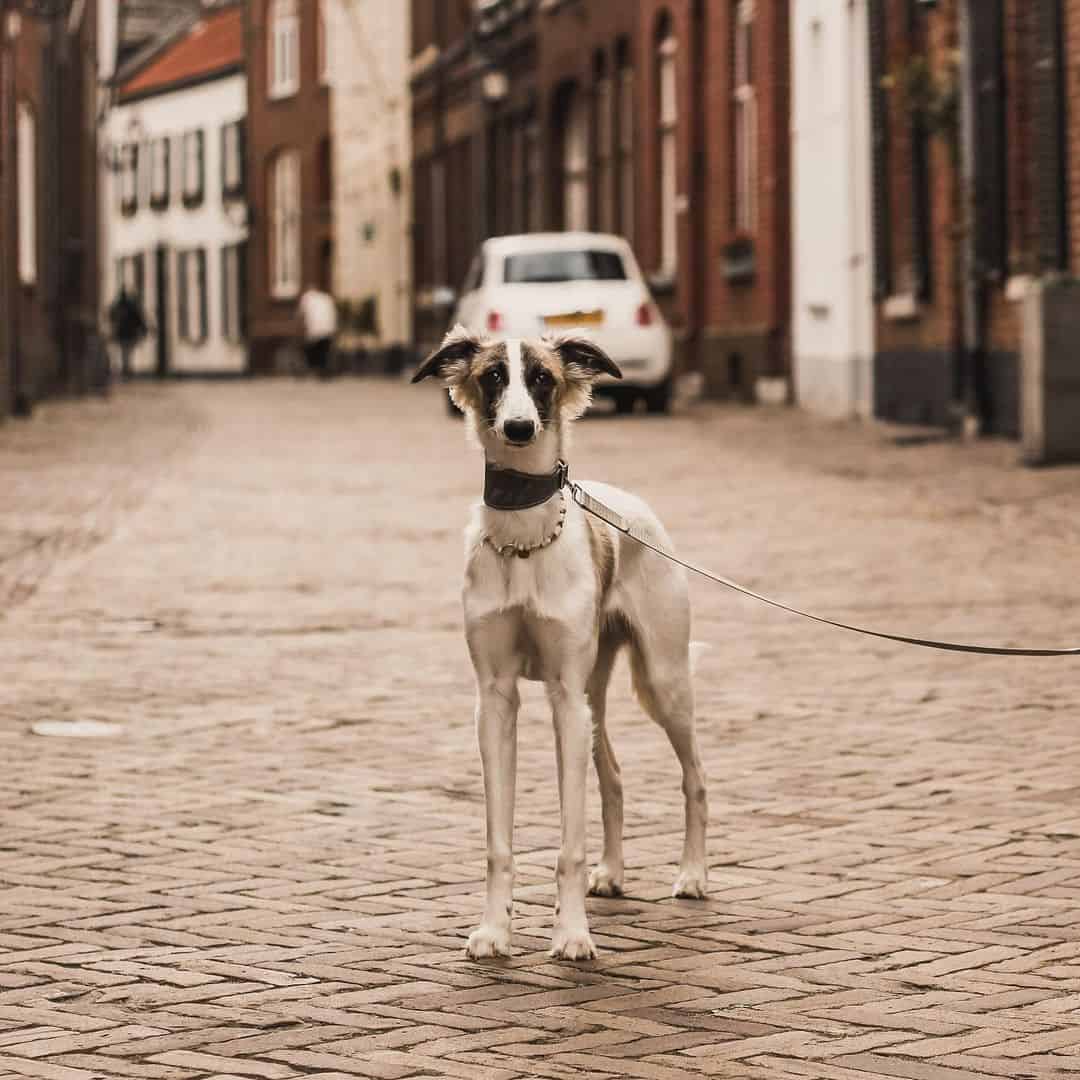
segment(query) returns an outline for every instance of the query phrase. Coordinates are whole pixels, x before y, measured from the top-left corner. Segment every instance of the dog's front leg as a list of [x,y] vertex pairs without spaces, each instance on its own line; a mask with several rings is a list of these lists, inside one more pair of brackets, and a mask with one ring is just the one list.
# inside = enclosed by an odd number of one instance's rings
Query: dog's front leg
[[476,718],[485,785],[487,850],[486,896],[483,919],[480,925],[468,938],[467,953],[473,959],[510,955],[513,876],[512,840],[516,774],[516,724],[519,702],[516,679],[506,680],[495,679],[479,688]]
[[586,701],[583,684],[561,680],[547,685],[554,719],[562,827],[561,845],[557,866],[557,896],[556,919],[550,956],[563,959],[582,960],[595,958],[596,950],[590,935],[585,906],[586,882],[586,781],[591,739],[591,716]]
[[486,810],[487,865],[485,906],[482,921],[469,937],[466,953],[473,959],[510,955],[513,875],[513,828],[516,775],[516,728],[520,700],[517,683],[521,661],[514,648],[518,624],[505,615],[467,624],[467,637],[475,668],[477,681],[476,725],[484,778]]

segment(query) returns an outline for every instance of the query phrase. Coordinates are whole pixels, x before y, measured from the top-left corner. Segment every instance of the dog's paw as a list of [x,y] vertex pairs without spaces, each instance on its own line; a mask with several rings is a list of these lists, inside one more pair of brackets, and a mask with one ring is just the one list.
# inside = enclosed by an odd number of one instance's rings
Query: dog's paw
[[681,871],[674,886],[672,895],[676,898],[698,899],[702,900],[707,898],[707,876],[705,870],[685,870]]
[[587,929],[577,932],[563,930],[556,927],[552,940],[552,946],[549,952],[550,958],[574,961],[582,961],[595,959],[597,954],[596,948]]
[[601,863],[589,874],[588,891],[590,895],[604,897],[617,897],[623,895],[623,888],[622,873],[614,874]]
[[509,930],[485,925],[481,925],[470,934],[466,948],[467,957],[476,960],[511,956],[510,934]]

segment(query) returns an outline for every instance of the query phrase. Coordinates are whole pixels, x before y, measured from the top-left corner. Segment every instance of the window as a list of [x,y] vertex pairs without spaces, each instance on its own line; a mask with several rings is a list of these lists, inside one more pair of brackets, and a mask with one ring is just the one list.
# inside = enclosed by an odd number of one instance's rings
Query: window
[[183,199],[185,206],[192,207],[202,203],[204,191],[204,133],[200,130],[186,133],[183,138]]
[[225,198],[233,198],[243,195],[245,183],[245,133],[243,120],[239,120],[221,127],[222,178],[222,193]]
[[206,341],[208,334],[206,292],[206,252],[202,249],[193,249],[178,252],[178,329],[181,340],[199,346]]
[[735,8],[734,37],[734,80],[733,95],[734,117],[734,144],[732,158],[734,166],[734,227],[739,232],[752,233],[756,227],[757,211],[757,106],[754,82],[753,32],[754,22],[754,0],[739,0]]
[[139,145],[135,143],[128,143],[122,147],[119,180],[120,208],[123,215],[128,216],[137,213],[138,203],[139,156]]
[[659,91],[658,130],[660,197],[660,272],[674,276],[678,265],[677,149],[678,110],[676,68],[677,44],[671,31],[668,27],[661,37],[658,45],[657,66]]
[[569,231],[587,230],[589,225],[588,118],[583,95],[574,88],[568,94],[565,105],[563,143],[563,228]]
[[17,151],[18,272],[19,280],[24,285],[34,285],[37,280],[37,195],[36,158],[37,152],[36,119],[30,107],[20,101],[17,107],[16,131]]
[[319,80],[322,85],[330,85],[330,44],[328,31],[327,12],[326,8],[327,0],[318,0],[317,23],[317,67]]
[[542,160],[540,148],[540,135],[538,125],[531,120],[526,126],[524,136],[525,231],[532,232],[540,231],[543,227],[543,210],[541,198],[541,178]]
[[151,145],[151,165],[150,202],[152,207],[159,210],[168,207],[170,199],[170,160],[171,142],[168,137],[162,137],[153,141]]
[[597,224],[602,232],[612,232],[616,227],[615,213],[616,207],[614,187],[614,144],[612,80],[606,72],[601,72],[596,83],[596,162]]
[[300,258],[301,244],[300,199],[300,155],[295,149],[280,152],[271,162],[271,291],[275,298],[283,299],[297,296],[300,290]]
[[333,152],[331,139],[327,137],[319,141],[317,152],[317,193],[318,201],[321,206],[328,206],[333,200]]
[[145,291],[146,287],[145,270],[145,258],[143,253],[133,255],[121,256],[116,261],[117,292],[122,288],[128,296],[138,299],[141,305],[145,306]]
[[299,0],[270,0],[269,62],[268,93],[270,98],[275,99],[286,97],[296,93],[300,85],[300,33]]
[[634,113],[634,74],[629,62],[627,45],[618,73],[618,118],[619,130],[617,155],[618,161],[617,167],[619,191],[619,231],[632,244],[634,239],[635,227],[634,142],[634,128],[636,120]]
[[246,333],[244,303],[245,288],[244,273],[246,262],[246,245],[242,243],[223,247],[221,252],[222,292],[222,336],[231,343],[239,343],[244,340]]
[[517,284],[560,283],[572,281],[601,281],[626,280],[627,276],[622,258],[617,252],[605,250],[566,250],[526,253],[505,257],[503,275],[505,284]]

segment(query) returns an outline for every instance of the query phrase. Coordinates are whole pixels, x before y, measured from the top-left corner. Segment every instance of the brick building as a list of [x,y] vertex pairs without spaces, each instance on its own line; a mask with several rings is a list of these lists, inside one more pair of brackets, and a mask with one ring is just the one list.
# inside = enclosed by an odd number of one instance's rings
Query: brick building
[[412,0],[414,274],[416,286],[415,337],[423,347],[444,331],[454,292],[460,286],[477,245],[486,236],[517,232],[578,228],[620,232],[634,239],[637,207],[633,154],[637,5],[563,0],[494,0],[474,6],[431,0]]
[[251,218],[251,237],[248,247],[248,328],[252,370],[269,371],[277,366],[281,349],[290,347],[297,337],[296,303],[303,288],[311,282],[331,288],[333,260],[333,194],[329,80],[325,13],[320,0],[251,0],[245,5],[248,91],[247,172]]
[[786,399],[790,362],[790,189],[788,3],[778,0],[642,0],[637,52],[639,137],[635,151],[639,189],[637,252],[658,293],[668,295],[665,304],[687,367],[701,369],[710,395],[724,397]]
[[903,0],[871,0],[869,13],[873,142],[874,275],[877,304],[877,348],[874,367],[875,415],[895,420],[947,425],[971,416],[985,433],[1019,436],[1024,298],[1034,280],[1071,271],[1076,263],[1080,141],[1076,137],[1080,115],[1071,105],[1080,91],[1080,72],[1065,67],[1069,41],[1080,44],[1080,4],[1072,0],[942,0],[934,5]]
[[46,394],[78,392],[97,382],[104,373],[98,326],[98,165],[96,51],[97,45],[96,2],[73,6],[58,2],[39,5],[0,4],[0,252],[0,415],[27,411]]
[[413,0],[414,221],[418,341],[428,343],[445,325],[453,290],[460,286],[475,246],[485,235],[578,227],[627,235],[675,332],[679,366],[703,369],[712,393],[752,398],[765,378],[786,379],[789,363],[789,221],[787,4],[776,0],[639,0],[617,4],[591,0],[494,0],[472,5]]

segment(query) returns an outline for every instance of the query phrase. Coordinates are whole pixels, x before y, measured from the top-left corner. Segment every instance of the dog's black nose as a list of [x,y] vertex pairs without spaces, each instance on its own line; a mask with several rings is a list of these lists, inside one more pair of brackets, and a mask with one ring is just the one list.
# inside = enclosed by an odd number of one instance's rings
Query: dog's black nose
[[504,425],[503,429],[506,439],[515,443],[527,443],[533,438],[535,431],[535,426],[532,420],[507,420]]

